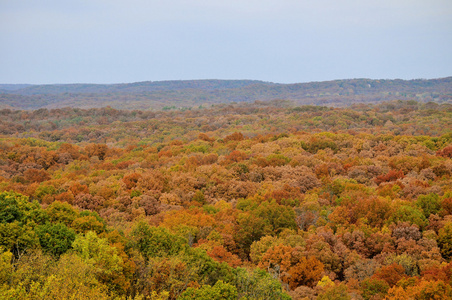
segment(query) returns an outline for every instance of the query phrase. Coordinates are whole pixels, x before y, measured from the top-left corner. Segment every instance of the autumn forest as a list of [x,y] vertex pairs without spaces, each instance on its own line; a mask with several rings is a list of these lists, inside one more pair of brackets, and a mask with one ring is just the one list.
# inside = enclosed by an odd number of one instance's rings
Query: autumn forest
[[[0,114],[0,299],[147,299],[158,300],[181,299],[277,299],[452,299],[452,111],[450,83],[441,82],[446,88],[438,95],[432,89],[413,97],[392,92],[391,98],[376,100],[383,90],[369,96],[369,101],[358,101],[355,94],[322,94],[324,105],[311,97],[309,105],[292,100],[207,101],[208,94],[201,100],[190,100],[184,109],[177,104],[150,108],[93,105],[89,107],[12,107],[14,98],[33,100],[36,95],[1,93],[0,98],[9,100]],[[232,87],[236,93],[245,86],[257,83],[242,83]]]

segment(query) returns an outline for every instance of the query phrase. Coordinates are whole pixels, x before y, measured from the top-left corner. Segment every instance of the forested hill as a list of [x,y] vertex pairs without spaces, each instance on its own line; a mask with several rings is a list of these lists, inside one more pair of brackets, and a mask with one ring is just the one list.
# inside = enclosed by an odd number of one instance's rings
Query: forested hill
[[[63,84],[41,85],[29,85],[11,92],[16,94],[27,95],[50,94],[73,93],[130,93],[134,94],[137,93],[161,91],[169,91],[189,89],[208,90],[218,90],[239,88],[253,84],[270,85],[273,83],[266,83],[261,81],[245,80],[176,80],[172,81],[149,81],[132,83],[114,84]],[[2,85],[0,85],[0,89],[2,89]]]
[[443,103],[452,101],[452,77],[427,80],[422,79],[412,80],[384,80],[356,79],[290,84],[281,84],[268,82],[248,80],[202,80],[141,82],[125,84],[69,84],[47,85],[0,85],[0,108],[27,109],[73,107],[88,108],[109,106],[119,109],[186,109],[220,103],[264,101],[279,99],[291,100],[296,104],[306,104],[340,106],[363,102],[370,103],[392,100],[415,100],[423,102],[433,101]]

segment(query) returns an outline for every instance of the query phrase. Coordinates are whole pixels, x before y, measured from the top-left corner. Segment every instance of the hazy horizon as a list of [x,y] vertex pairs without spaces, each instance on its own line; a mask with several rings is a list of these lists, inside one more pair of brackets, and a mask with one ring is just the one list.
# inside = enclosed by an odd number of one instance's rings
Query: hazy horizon
[[417,80],[431,80],[447,78],[452,77],[452,76],[448,76],[433,78],[412,78],[408,79],[396,78],[341,78],[326,80],[318,80],[299,82],[291,82],[287,83],[268,81],[256,79],[223,79],[213,78],[191,79],[162,80],[147,80],[128,82],[114,82],[108,83],[86,82],[77,82],[57,83],[59,82],[51,83],[14,83],[0,82],[0,85],[86,85],[111,85],[130,84],[146,82],[158,82],[181,81],[207,81],[211,80],[228,81],[255,81],[267,83],[278,84],[298,84],[320,82],[324,82],[340,80],[358,80],[362,79],[371,80],[402,80],[406,81]]

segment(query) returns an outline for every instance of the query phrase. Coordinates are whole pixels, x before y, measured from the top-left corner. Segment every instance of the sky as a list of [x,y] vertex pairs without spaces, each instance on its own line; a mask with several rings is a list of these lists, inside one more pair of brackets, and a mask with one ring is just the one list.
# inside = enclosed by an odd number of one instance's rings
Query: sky
[[207,79],[251,79],[282,83],[292,83],[357,78],[386,79],[438,78],[452,76],[452,0],[198,0],[0,0],[0,83],[9,84],[18,83],[41,84],[68,83],[124,83],[144,81]]

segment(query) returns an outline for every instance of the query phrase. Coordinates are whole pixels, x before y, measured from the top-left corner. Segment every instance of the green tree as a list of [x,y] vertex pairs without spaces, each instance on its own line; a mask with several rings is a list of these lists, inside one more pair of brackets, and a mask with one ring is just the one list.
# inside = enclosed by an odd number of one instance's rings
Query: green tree
[[211,258],[206,252],[205,250],[198,248],[189,248],[178,256],[186,263],[188,268],[193,271],[196,275],[196,280],[201,284],[214,285],[218,280],[222,280],[225,282],[232,282],[235,278],[234,270],[225,262],[220,263]]
[[237,300],[237,289],[232,285],[219,280],[214,286],[205,285],[197,289],[189,288],[184,292],[181,295],[178,299],[183,300],[190,300],[194,299],[201,300]]
[[46,211],[49,216],[50,221],[54,223],[62,223],[68,226],[71,226],[73,221],[79,216],[79,214],[77,210],[73,208],[70,204],[69,204],[65,202],[54,201],[46,210]]
[[2,246],[13,253],[15,258],[19,259],[25,252],[27,250],[35,248],[39,248],[39,240],[37,236],[33,226],[29,225],[22,225],[20,221],[15,221],[11,223],[6,223],[0,224],[0,246]]
[[67,299],[78,299],[83,300],[96,299],[105,300],[112,298],[108,296],[106,287],[97,281],[89,265],[84,262],[80,257],[72,254],[63,254],[57,263],[48,256],[38,252],[29,251],[16,265],[15,269],[11,274],[8,284],[4,285],[0,288],[0,299],[18,300]]
[[443,228],[439,230],[438,239],[438,245],[440,249],[442,255],[445,259],[450,260],[452,257],[452,223],[447,223]]
[[118,254],[118,249],[109,245],[108,239],[99,238],[95,232],[90,231],[83,235],[78,235],[72,245],[74,252],[84,260],[88,265],[92,266],[93,273],[99,281],[106,284],[109,288],[109,290],[119,293],[124,293],[127,289],[129,284],[124,277],[123,273],[124,261]]
[[48,223],[46,224],[37,226],[35,230],[39,240],[41,246],[44,251],[53,255],[53,256],[58,257],[70,249],[75,238],[75,232],[64,224],[60,223],[54,224]]
[[252,270],[241,268],[237,268],[237,275],[235,285],[237,287],[238,295],[239,299],[248,300],[264,300],[268,299],[281,300],[288,300],[292,298],[285,293],[279,280],[273,277],[267,272],[258,268]]
[[0,195],[0,223],[11,223],[15,221],[21,222],[21,224],[25,224],[29,222],[33,222],[39,224],[43,224],[48,219],[47,214],[43,211],[38,202],[35,201],[31,202],[28,197],[14,192],[2,192]]
[[390,287],[389,286],[386,282],[386,281],[378,279],[369,278],[360,283],[362,284],[361,285],[362,295],[365,300],[371,299],[373,296],[378,295],[383,298],[387,293]]
[[37,224],[44,224],[48,218],[46,212],[42,210],[40,206],[36,201],[30,202],[28,197],[14,192],[2,192],[0,195],[0,246],[2,246],[13,253],[16,259],[23,255],[25,251],[39,246],[39,241],[34,230]]
[[264,236],[269,235],[272,233],[270,225],[264,219],[251,214],[247,212],[245,212],[238,215],[237,222],[237,227],[234,238],[240,250],[243,251],[242,256],[248,256],[250,251],[251,244],[256,241],[260,240]]
[[8,192],[4,192],[0,194],[0,223],[9,223],[13,222],[17,220],[22,220],[24,213],[19,206],[19,201],[20,201],[27,197],[17,194]]
[[427,195],[420,195],[417,199],[415,203],[418,207],[422,209],[423,212],[425,217],[427,218],[432,214],[438,214],[438,213],[441,209],[441,203],[440,199],[438,195],[433,193],[431,193]]
[[418,225],[420,228],[424,228],[427,224],[427,220],[423,212],[419,207],[415,207],[408,205],[401,205],[395,211],[390,219],[390,221],[394,223],[403,222],[409,222],[409,223]]
[[[11,265],[12,257],[12,253],[8,251],[0,253],[0,286],[9,282],[10,279],[14,270],[12,263]],[[1,248],[0,251],[2,250]]]
[[263,219],[271,228],[274,233],[279,234],[283,229],[287,228],[292,229],[296,229],[297,227],[295,220],[295,213],[293,209],[284,205],[280,205],[274,200],[270,202],[265,201],[258,206],[256,210],[252,211],[252,214],[258,217]]
[[182,237],[172,234],[168,229],[161,227],[156,227],[150,226],[142,220],[136,224],[131,233],[130,238],[130,247],[137,249],[147,260],[151,257],[176,255],[180,252],[188,247],[188,242]]

